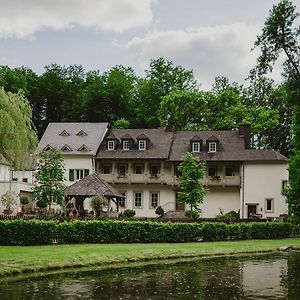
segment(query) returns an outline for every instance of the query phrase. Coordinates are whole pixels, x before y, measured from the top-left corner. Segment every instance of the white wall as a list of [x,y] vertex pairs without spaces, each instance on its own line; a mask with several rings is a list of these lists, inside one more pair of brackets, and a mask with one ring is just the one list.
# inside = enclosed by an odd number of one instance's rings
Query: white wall
[[10,171],[9,166],[2,164],[0,164],[0,182],[4,182],[9,181],[10,177]]
[[240,195],[239,188],[232,188],[226,187],[224,188],[210,188],[207,195],[204,198],[204,200],[200,207],[202,211],[201,217],[206,218],[215,218],[219,214],[221,209],[226,213],[232,210],[238,212],[240,208]]
[[[252,204],[258,203],[257,209],[257,213],[262,215],[263,218],[270,217],[278,217],[279,215],[287,213],[287,205],[285,199],[281,194],[282,190],[282,180],[288,180],[287,164],[279,163],[278,164],[274,163],[272,164],[264,163],[258,164],[260,163],[244,163],[244,200],[242,198],[241,200],[244,204],[244,217],[247,218],[248,209],[247,204]],[[274,212],[266,212],[266,198],[274,199]],[[243,197],[241,194],[241,198]]]
[[70,185],[76,182],[77,181],[69,181],[69,169],[89,169],[89,174],[92,174],[93,172],[93,168],[92,157],[90,156],[74,156],[68,155],[70,156],[65,155],[64,157],[65,169],[65,185],[69,186]]

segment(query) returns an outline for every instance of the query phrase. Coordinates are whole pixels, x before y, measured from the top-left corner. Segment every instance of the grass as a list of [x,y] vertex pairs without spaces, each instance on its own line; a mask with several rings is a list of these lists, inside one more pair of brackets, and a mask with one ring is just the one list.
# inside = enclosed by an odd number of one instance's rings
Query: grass
[[27,273],[33,273],[68,268],[98,266],[109,267],[115,264],[125,264],[133,262],[166,259],[201,257],[211,256],[267,252],[278,251],[279,247],[293,245],[295,248],[300,249],[300,238],[292,238],[294,239],[264,240],[230,241],[198,243],[179,243],[169,244],[165,243],[157,244],[85,244],[63,245],[31,246],[0,246],[0,276],[8,276]]

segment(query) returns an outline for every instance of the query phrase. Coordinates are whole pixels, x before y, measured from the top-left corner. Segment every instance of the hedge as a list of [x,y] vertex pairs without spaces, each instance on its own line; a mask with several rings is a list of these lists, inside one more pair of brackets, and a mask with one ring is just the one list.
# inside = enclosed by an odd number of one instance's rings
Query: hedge
[[143,243],[166,242],[176,243],[181,242],[210,241],[233,240],[260,239],[273,239],[294,236],[300,233],[299,225],[294,225],[290,223],[277,223],[273,222],[259,223],[237,223],[233,224],[217,223],[166,223],[134,221],[118,221],[114,220],[92,221],[79,221],[65,222],[37,220],[9,220],[5,221],[0,221],[0,245],[37,245],[57,243],[65,244],[76,243]]

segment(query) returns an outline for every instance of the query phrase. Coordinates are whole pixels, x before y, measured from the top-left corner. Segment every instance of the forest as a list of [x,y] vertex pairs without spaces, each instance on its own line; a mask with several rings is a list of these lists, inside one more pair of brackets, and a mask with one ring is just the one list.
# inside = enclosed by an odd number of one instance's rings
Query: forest
[[168,127],[174,130],[227,130],[236,129],[242,124],[250,124],[253,135],[253,146],[257,148],[273,148],[288,156],[290,152],[291,107],[288,103],[291,93],[287,83],[276,84],[269,78],[248,79],[245,86],[230,81],[225,77],[220,76],[216,78],[211,90],[205,91],[201,89],[201,85],[195,78],[192,70],[187,70],[163,58],[151,60],[149,67],[145,72],[144,76],[137,76],[133,68],[122,66],[116,66],[104,73],[97,70],[87,72],[81,65],[62,66],[57,64],[52,64],[45,67],[43,74],[37,74],[31,69],[27,67],[11,68],[7,66],[0,66],[0,86],[3,86],[6,92],[21,93],[27,98],[32,108],[33,122],[40,138],[49,122],[109,122],[116,128],[147,128]]

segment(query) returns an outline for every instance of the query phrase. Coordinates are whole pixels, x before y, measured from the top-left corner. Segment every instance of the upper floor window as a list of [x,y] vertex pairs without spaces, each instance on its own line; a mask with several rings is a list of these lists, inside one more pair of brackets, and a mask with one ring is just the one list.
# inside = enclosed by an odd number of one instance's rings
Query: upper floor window
[[200,152],[200,142],[193,142],[192,145],[192,152]]
[[150,167],[150,175],[154,176],[158,176],[156,175],[160,174],[160,165],[158,164],[151,164]]
[[134,174],[143,174],[144,172],[144,164],[134,164]]
[[112,165],[108,163],[104,164],[102,164],[102,168],[101,170],[102,174],[111,174],[112,172]]
[[288,181],[286,180],[282,180],[282,192],[286,189],[288,185]]
[[208,169],[208,176],[213,177],[217,176],[217,166],[209,166]]
[[28,183],[28,178],[22,178],[22,182],[27,183]]
[[235,175],[234,172],[234,166],[225,166],[225,176],[234,176]]
[[114,150],[115,148],[115,142],[110,140],[107,142],[107,150]]
[[209,142],[208,145],[208,152],[216,152],[217,150],[217,143],[215,142]]
[[118,174],[121,176],[125,176],[127,172],[128,166],[127,168],[127,164],[119,164],[118,167]]
[[146,150],[146,140],[139,140],[138,145],[139,150]]
[[129,140],[123,140],[122,145],[123,143],[123,150],[129,150],[130,148],[130,144]]
[[73,181],[82,179],[84,177],[89,175],[89,169],[69,169],[69,181]]

